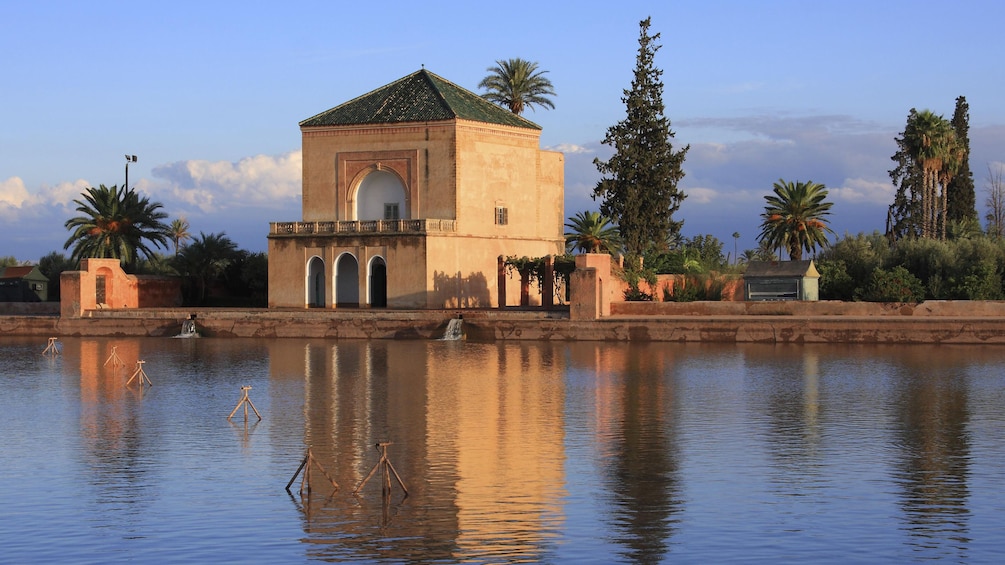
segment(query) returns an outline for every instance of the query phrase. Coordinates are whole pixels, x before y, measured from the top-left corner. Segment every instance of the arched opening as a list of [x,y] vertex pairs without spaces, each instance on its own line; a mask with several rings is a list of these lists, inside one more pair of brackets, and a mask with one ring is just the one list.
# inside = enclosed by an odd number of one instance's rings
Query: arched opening
[[385,171],[375,170],[367,175],[360,183],[356,195],[356,219],[362,221],[408,219],[408,212],[406,208],[406,195],[405,188],[398,176]]
[[344,253],[338,259],[336,263],[335,284],[336,292],[335,303],[337,307],[358,307],[359,303],[359,269],[358,262],[354,256],[348,253]]
[[308,302],[309,307],[314,308],[321,308],[325,307],[325,296],[326,292],[325,285],[325,269],[323,260],[319,257],[314,256],[309,262],[307,278]]
[[371,307],[378,308],[383,308],[387,306],[387,273],[385,261],[380,257],[375,257],[371,260],[369,272],[369,302]]

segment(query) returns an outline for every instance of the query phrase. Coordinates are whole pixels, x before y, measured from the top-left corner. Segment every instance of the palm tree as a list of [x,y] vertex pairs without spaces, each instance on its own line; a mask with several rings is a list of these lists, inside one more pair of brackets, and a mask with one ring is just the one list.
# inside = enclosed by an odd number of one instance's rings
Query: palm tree
[[205,234],[201,232],[199,237],[193,239],[192,243],[184,247],[176,257],[175,261],[178,272],[195,280],[197,288],[197,303],[202,304],[205,300],[208,288],[225,270],[233,262],[237,255],[237,245],[222,232],[218,234]]
[[791,260],[801,260],[803,250],[812,253],[818,246],[822,247],[827,245],[827,232],[834,234],[823,218],[828,215],[832,203],[824,201],[828,193],[824,185],[810,181],[791,183],[780,179],[774,185],[774,195],[764,196],[768,204],[762,216],[761,232],[759,238],[761,243],[771,248],[784,249],[788,252]]
[[134,270],[139,254],[149,258],[155,255],[148,242],[157,247],[167,247],[169,228],[162,222],[168,215],[161,211],[162,204],[150,202],[148,198],[140,198],[135,191],[117,186],[107,187],[101,185],[97,188],[90,187],[82,194],[83,200],[73,200],[78,205],[76,210],[82,214],[67,221],[64,226],[73,233],[64,244],[64,250],[73,245],[71,260],[75,263],[84,258],[117,258],[130,271]]
[[[954,131],[950,122],[928,110],[924,110],[911,115],[904,133],[904,142],[910,156],[921,168],[923,173],[921,201],[922,211],[921,235],[924,239],[938,237],[941,231],[944,239],[946,198],[945,185],[952,177],[961,160],[958,156],[957,144]],[[940,182],[944,188],[942,196],[937,195]]]
[[169,229],[170,233],[170,237],[174,245],[174,253],[177,257],[180,248],[184,243],[186,241],[192,239],[192,237],[189,231],[190,225],[186,218],[182,217],[172,221]]
[[611,219],[596,212],[587,211],[578,213],[574,216],[569,218],[569,222],[564,225],[571,230],[565,233],[567,251],[573,252],[578,250],[587,253],[599,253],[603,252],[614,254],[620,249],[621,241],[617,227],[613,225]]
[[538,71],[538,64],[518,58],[496,61],[496,65],[487,69],[490,74],[481,81],[478,86],[487,90],[482,96],[489,101],[507,108],[517,115],[522,114],[525,108],[535,105],[551,108],[555,107],[552,101],[546,97],[555,95],[551,81],[543,76],[548,71]]

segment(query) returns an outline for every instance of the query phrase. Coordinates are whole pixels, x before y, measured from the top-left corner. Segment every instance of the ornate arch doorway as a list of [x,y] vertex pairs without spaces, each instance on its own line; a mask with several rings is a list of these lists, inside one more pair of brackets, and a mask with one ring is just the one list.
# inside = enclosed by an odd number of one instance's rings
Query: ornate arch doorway
[[379,308],[383,308],[387,306],[387,273],[385,261],[380,257],[376,257],[371,260],[368,279],[369,281],[369,303],[371,307]]
[[344,253],[338,259],[336,263],[335,280],[335,287],[336,291],[335,302],[336,307],[359,307],[359,267],[358,262],[354,256],[348,253]]

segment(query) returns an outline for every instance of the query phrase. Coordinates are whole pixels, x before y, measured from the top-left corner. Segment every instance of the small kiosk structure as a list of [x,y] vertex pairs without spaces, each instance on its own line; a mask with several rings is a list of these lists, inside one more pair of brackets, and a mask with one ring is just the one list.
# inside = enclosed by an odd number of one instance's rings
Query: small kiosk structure
[[745,301],[767,301],[788,300],[815,301],[819,300],[819,274],[812,260],[802,260],[798,261],[753,261],[748,264],[744,277]]

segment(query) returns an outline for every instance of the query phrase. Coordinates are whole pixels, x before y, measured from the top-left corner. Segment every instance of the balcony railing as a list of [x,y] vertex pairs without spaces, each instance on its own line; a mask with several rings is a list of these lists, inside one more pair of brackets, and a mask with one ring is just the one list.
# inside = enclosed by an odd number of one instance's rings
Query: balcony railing
[[291,222],[270,222],[270,235],[322,235],[384,233],[392,233],[417,234],[439,232],[456,232],[456,220],[440,219],[406,219],[401,220],[343,221]]

